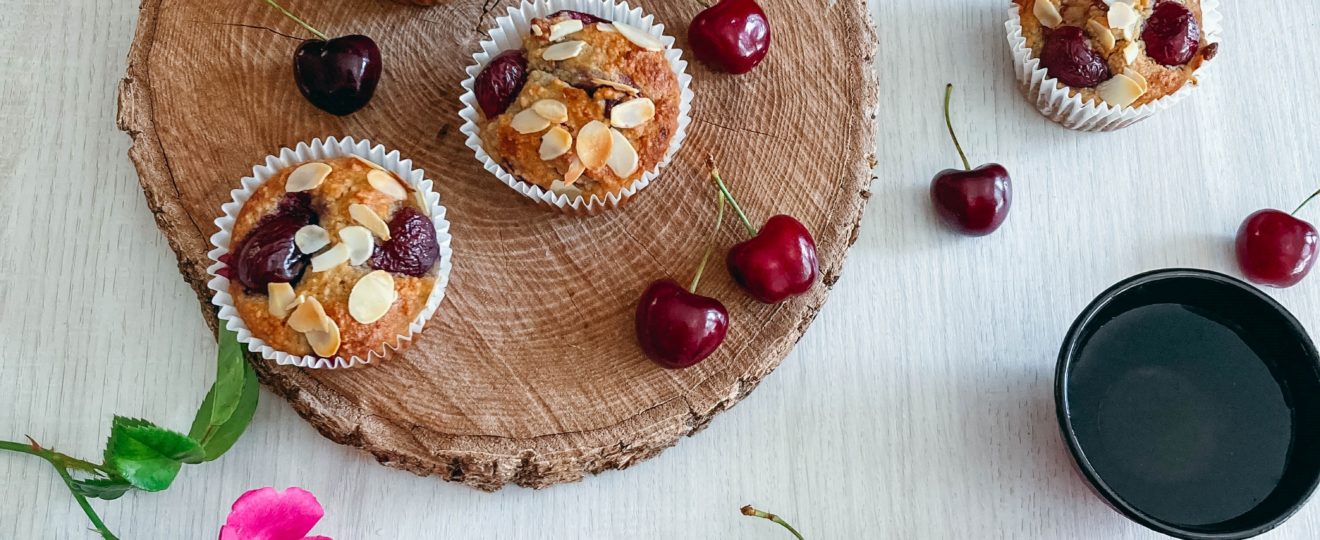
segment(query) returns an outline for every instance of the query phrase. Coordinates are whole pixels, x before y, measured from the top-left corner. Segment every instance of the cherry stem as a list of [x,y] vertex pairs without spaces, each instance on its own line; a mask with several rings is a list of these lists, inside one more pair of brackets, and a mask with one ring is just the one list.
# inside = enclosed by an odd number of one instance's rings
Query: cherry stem
[[953,90],[953,84],[949,83],[946,87],[946,91],[944,101],[944,115],[949,134],[960,156],[966,170],[972,170],[969,162],[959,142],[951,122],[950,113],[950,107],[951,97]]
[[279,11],[287,17],[300,25],[320,39],[324,41],[329,41],[330,38],[312,26],[277,3],[273,0],[264,0],[265,2]]
[[1296,209],[1292,211],[1290,215],[1294,216],[1301,210],[1309,203],[1313,200],[1320,196],[1320,190],[1317,190],[1301,203]]
[[784,520],[777,515],[758,510],[749,505],[741,507],[741,513],[746,516],[757,517],[769,520],[782,526],[790,532],[799,540],[804,540],[804,538],[797,530]]
[[689,287],[688,292],[695,294],[698,286],[706,268],[715,246],[715,241],[722,226],[725,209],[725,202],[726,198],[723,192],[717,191],[718,201],[718,205],[717,218],[712,233],[711,241],[708,243],[702,258]]
[[718,170],[714,165],[713,159],[709,160],[711,167],[711,176],[717,187],[720,191],[723,198],[727,198],[742,223],[750,235],[755,236],[758,232],[756,227],[749,220],[734,196],[730,192],[722,179]]

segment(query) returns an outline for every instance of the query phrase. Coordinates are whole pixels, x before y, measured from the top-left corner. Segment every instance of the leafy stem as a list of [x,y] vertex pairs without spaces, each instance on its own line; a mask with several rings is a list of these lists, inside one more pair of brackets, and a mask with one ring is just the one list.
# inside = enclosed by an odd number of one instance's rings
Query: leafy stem
[[22,453],[39,457],[52,465],[75,499],[95,528],[104,540],[117,540],[116,536],[111,532],[91,506],[87,499],[77,491],[74,480],[68,472],[68,468],[90,471],[104,471],[103,467],[38,446],[34,441],[29,444],[0,440],[0,450]]
[[779,516],[756,509],[749,505],[741,507],[741,513],[746,516],[756,517],[766,519],[782,526],[795,536],[799,540],[804,540],[804,537],[793,527]]

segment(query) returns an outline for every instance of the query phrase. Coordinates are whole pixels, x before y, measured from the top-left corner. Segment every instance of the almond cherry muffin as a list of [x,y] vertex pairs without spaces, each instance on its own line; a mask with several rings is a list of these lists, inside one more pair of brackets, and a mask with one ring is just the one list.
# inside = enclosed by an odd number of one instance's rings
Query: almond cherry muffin
[[564,11],[531,21],[530,35],[524,36],[523,50],[510,50],[492,59],[476,79],[474,89],[482,115],[478,122],[483,148],[505,171],[522,181],[568,196],[601,197],[621,191],[662,162],[677,128],[680,103],[680,87],[659,40],[640,29],[578,12]]
[[419,194],[392,173],[354,156],[305,163],[283,169],[258,188],[241,208],[234,223],[224,272],[230,279],[229,292],[240,317],[254,336],[280,351],[297,356],[311,355],[323,358],[367,358],[370,351],[383,355],[387,344],[394,346],[425,306],[436,280],[439,251],[435,227]]
[[1195,71],[1216,55],[1218,43],[1207,43],[1202,27],[1201,0],[1013,0],[1018,6],[1023,34],[1029,47],[1049,74],[1087,102],[1103,102],[1116,107],[1138,107],[1174,93],[1187,84],[1196,84]]

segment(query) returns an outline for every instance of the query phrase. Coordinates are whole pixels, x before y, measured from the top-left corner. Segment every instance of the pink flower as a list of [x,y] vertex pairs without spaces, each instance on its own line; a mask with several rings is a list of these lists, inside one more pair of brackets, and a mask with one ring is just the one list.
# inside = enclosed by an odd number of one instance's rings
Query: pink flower
[[246,492],[236,500],[224,526],[220,530],[219,540],[332,540],[323,536],[304,537],[324,515],[324,510],[312,493],[297,487],[291,487],[281,493],[270,486]]

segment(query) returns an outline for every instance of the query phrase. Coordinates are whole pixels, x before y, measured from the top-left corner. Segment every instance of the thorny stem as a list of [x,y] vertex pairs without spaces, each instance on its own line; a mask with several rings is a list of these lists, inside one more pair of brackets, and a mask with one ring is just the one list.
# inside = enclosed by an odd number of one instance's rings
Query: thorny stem
[[81,470],[92,471],[105,471],[102,467],[58,453],[48,449],[42,448],[33,441],[29,444],[0,440],[0,450],[5,450],[32,455],[40,458],[48,462],[52,465],[90,521],[104,540],[118,540],[99,517],[86,498],[77,492],[74,486],[74,481],[67,471],[70,467]]
[[715,167],[713,158],[708,158],[708,162],[711,168],[711,176],[724,198],[728,200],[738,217],[750,235],[755,236],[758,232],[756,227],[749,220],[739,204],[730,192],[722,179],[718,169]]
[[950,107],[951,97],[953,90],[953,84],[947,84],[944,102],[944,113],[946,124],[948,131],[964,165],[965,169],[970,171],[972,169],[968,160],[958,140],[950,119]]
[[785,528],[795,536],[799,540],[804,540],[804,538],[797,530],[784,520],[777,515],[758,510],[748,505],[741,508],[741,513],[746,516],[763,518],[778,524]]
[[1320,196],[1320,190],[1317,190],[1301,203],[1296,209],[1291,212],[1291,215],[1295,215],[1304,207],[1314,199]]
[[688,289],[690,293],[695,293],[714,248],[715,241],[722,226],[725,208],[725,196],[723,192],[717,190],[718,204],[717,218],[712,233],[712,237],[706,248],[702,258]]
[[326,41],[330,39],[325,34],[313,27],[302,19],[289,11],[273,0],[263,0],[268,4],[273,7],[292,20],[300,25],[320,39]]

